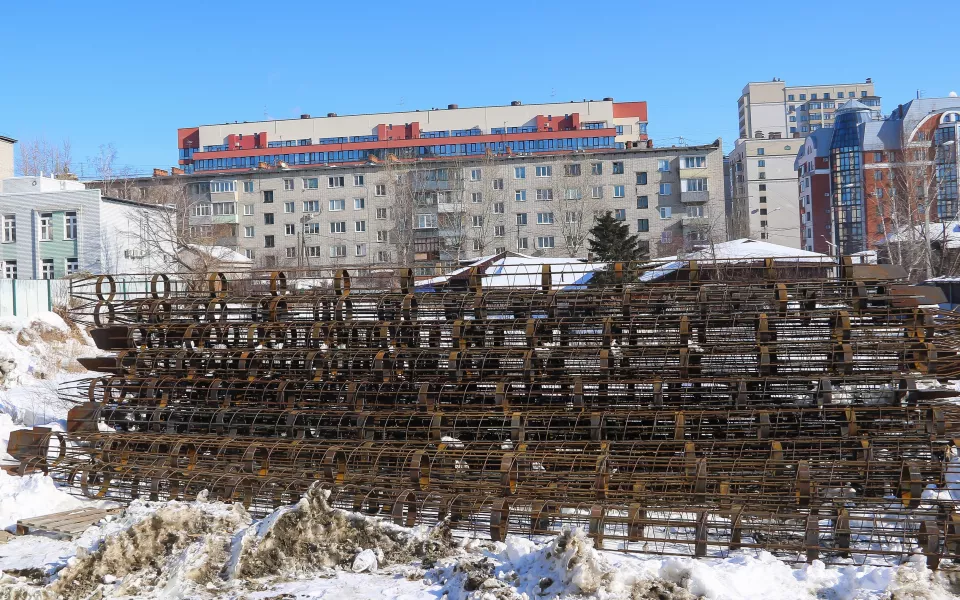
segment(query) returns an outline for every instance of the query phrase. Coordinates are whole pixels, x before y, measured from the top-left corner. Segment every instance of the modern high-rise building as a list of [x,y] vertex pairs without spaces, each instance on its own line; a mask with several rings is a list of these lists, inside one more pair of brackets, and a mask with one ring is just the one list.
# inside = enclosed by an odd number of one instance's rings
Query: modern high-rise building
[[731,237],[754,237],[790,247],[802,247],[799,196],[794,160],[803,138],[823,127],[832,126],[837,107],[853,97],[880,117],[880,98],[876,96],[872,79],[858,84],[836,84],[801,86],[788,86],[780,79],[768,82],[749,83],[745,86],[738,103],[740,137],[729,156],[732,194],[728,220]]
[[454,103],[443,109],[342,116],[332,113],[319,118],[304,114],[298,119],[218,124],[178,129],[179,163],[187,173],[212,172],[257,168],[261,163],[276,164],[281,162],[290,167],[355,164],[394,156],[400,159],[427,159],[461,157],[483,157],[486,153],[528,155],[566,151],[622,149],[647,143],[647,102],[615,102],[611,97],[603,100],[525,105],[515,100],[508,106],[460,108]]
[[14,146],[17,140],[0,135],[0,180],[14,176]]
[[885,119],[878,118],[873,106],[866,106],[858,100],[849,100],[838,110],[832,127],[821,129],[807,137],[796,156],[795,167],[799,173],[804,247],[810,251],[850,254],[875,249],[893,235],[915,228],[924,228],[927,222],[941,222],[958,218],[958,162],[957,143],[960,125],[960,97],[916,99],[899,106]]

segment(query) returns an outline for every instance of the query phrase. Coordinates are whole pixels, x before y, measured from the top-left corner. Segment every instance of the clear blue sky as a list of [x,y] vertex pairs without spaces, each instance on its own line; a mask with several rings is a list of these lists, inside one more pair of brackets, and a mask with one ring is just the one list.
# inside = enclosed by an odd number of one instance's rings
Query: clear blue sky
[[528,103],[604,97],[649,101],[650,134],[658,144],[710,142],[720,135],[728,149],[737,135],[736,102],[744,83],[780,77],[789,84],[852,82],[872,77],[887,111],[917,95],[942,96],[960,88],[960,45],[955,34],[956,2],[855,2],[805,3],[769,1],[563,2],[381,2],[372,0],[345,2],[92,2],[4,2],[0,15],[8,25],[0,42],[0,134],[20,139],[71,140],[76,171],[103,144],[115,144],[119,162],[143,172],[177,163],[176,128],[208,123],[294,117],[301,114],[382,112],[459,104],[463,106],[505,104],[515,99]]

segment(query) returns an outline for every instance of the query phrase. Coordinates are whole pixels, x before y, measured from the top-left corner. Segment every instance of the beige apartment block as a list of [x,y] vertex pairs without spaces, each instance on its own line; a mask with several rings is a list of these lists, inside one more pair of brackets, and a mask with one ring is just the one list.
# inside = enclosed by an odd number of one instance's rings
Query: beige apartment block
[[794,248],[801,248],[799,196],[794,160],[803,140],[787,139],[739,139],[729,157],[729,170],[731,178],[731,200],[728,226],[732,238],[751,237]]
[[[228,246],[254,259],[258,266],[313,266],[413,264],[419,275],[431,275],[438,264],[510,250],[541,257],[588,257],[588,233],[595,215],[611,211],[648,245],[651,256],[671,255],[698,242],[727,240],[724,206],[722,145],[720,141],[701,146],[650,148],[524,156],[506,156],[403,162],[371,163],[336,167],[268,168],[225,174],[161,176],[127,181],[121,187],[134,198],[168,203],[172,190],[184,190],[185,222],[190,238],[202,243]],[[112,193],[123,196],[114,183]]]
[[802,137],[821,126],[832,126],[835,109],[853,97],[880,113],[880,98],[876,96],[872,79],[868,78],[863,83],[798,86],[788,86],[781,80],[747,83],[738,101],[739,125],[739,138],[748,138],[777,136],[784,137]]

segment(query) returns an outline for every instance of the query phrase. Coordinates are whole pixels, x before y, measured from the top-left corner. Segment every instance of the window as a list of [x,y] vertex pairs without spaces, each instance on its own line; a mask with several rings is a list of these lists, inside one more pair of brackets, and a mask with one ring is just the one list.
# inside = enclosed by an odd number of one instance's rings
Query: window
[[311,222],[309,223],[304,223],[303,228],[305,234],[311,234],[320,235],[320,223]]
[[290,213],[294,213],[295,211],[295,203],[291,201],[289,202],[285,202],[284,205],[284,212],[289,214]]
[[203,182],[201,183],[197,183],[192,185],[192,189],[193,193],[198,194],[204,194],[210,192],[210,182]]
[[648,209],[648,196],[637,196],[637,209]]
[[274,199],[274,192],[271,190],[265,190],[262,192],[263,196],[263,203],[273,203]]
[[391,262],[391,253],[388,251],[377,251],[377,261],[383,263],[387,263]]
[[565,199],[570,200],[578,200],[582,198],[582,191],[578,188],[567,188],[565,191]]
[[660,242],[664,244],[669,244],[673,242],[672,238],[673,236],[672,231],[661,231]]
[[518,238],[517,242],[517,246],[518,250],[527,250],[528,248],[528,238],[524,237],[522,238]]
[[472,227],[477,228],[479,228],[483,226],[483,216],[476,215],[472,215]]
[[539,201],[553,201],[553,190],[549,188],[545,189],[536,189],[536,199]]
[[569,211],[565,213],[565,223],[572,224],[580,222],[580,213],[576,211]]
[[706,168],[706,156],[687,156],[683,158],[684,168]]
[[344,187],[344,176],[339,176],[337,177],[328,177],[328,188],[337,188]]
[[9,243],[16,242],[16,215],[12,214],[2,216],[3,225],[2,240],[5,243]]
[[375,196],[382,197],[387,195],[387,189],[386,191],[387,186],[384,184],[377,184],[375,187]]
[[480,181],[482,178],[482,170],[480,169],[472,169],[470,173],[470,180],[473,181]]
[[76,240],[78,236],[78,218],[76,212],[71,211],[64,214],[64,240]]
[[545,224],[554,224],[554,214],[551,212],[541,212],[537,214],[537,223],[542,225]]
[[284,234],[288,236],[293,235],[295,235],[295,225],[293,224],[285,224],[284,229]]
[[41,274],[41,278],[45,280],[54,278],[54,263],[53,259],[43,259],[41,267],[42,269]]
[[330,233],[338,234],[346,232],[346,222],[330,222],[329,227]]
[[355,221],[355,232],[360,233],[366,232],[366,221],[364,220],[357,220],[359,221]]
[[[354,175],[354,181],[353,185],[356,187],[363,186],[364,184],[364,175]],[[358,256],[360,256],[359,253]]]
[[828,100],[830,99],[830,93],[824,93],[823,95],[823,99]]
[[545,166],[537,166],[535,171],[536,177],[548,177],[552,176],[552,166],[547,165]]
[[671,183],[661,183],[659,187],[659,195],[671,195]]
[[17,279],[17,261],[3,261],[3,275],[5,279]]
[[576,163],[572,164],[568,164],[564,165],[564,175],[569,177],[570,176],[581,176],[581,165]]
[[504,188],[504,182],[502,178],[497,178],[499,179],[493,179],[492,182],[492,188],[496,190],[503,190]]
[[883,175],[882,171],[878,170],[874,170],[873,177],[875,181],[882,181],[883,177]]
[[252,238],[255,234],[255,230],[254,226],[245,226],[244,229],[244,237],[248,238]]
[[318,189],[318,178],[303,178],[302,181],[303,185],[303,189]]
[[482,192],[473,192],[471,195],[471,202],[475,204],[479,204],[483,202]]
[[346,256],[346,245],[338,245],[336,246],[330,246],[330,258],[338,258]]
[[430,214],[416,214],[417,220],[417,229],[437,228],[437,219],[436,215]]
[[837,97],[840,98],[844,98],[844,93],[845,92],[841,91],[837,93]]
[[591,197],[594,199],[603,199],[603,186],[593,186],[592,188]]
[[658,172],[670,172],[670,161],[667,159],[658,159]]
[[505,214],[505,204],[502,202],[498,202],[493,204],[493,210],[494,214]]
[[517,213],[516,216],[516,224],[519,226],[523,226],[527,225],[527,214],[525,213]]
[[617,221],[625,221],[626,219],[626,210],[624,209],[615,209],[615,211],[614,216]]
[[515,200],[518,202],[525,202],[527,198],[526,197],[526,190],[516,190],[515,193]]
[[41,241],[52,241],[52,213],[42,213],[40,216],[40,237]]
[[760,222],[760,226],[763,228],[766,228],[768,224],[769,223],[765,220],[761,220]]
[[664,220],[672,218],[672,207],[659,207],[659,211],[660,219],[664,219]]
[[264,235],[264,248],[275,248],[275,235]]
[[788,101],[793,101],[795,100],[795,96],[793,94],[789,94],[788,97]]
[[236,202],[218,202],[212,204],[213,211],[213,215],[215,216],[236,215]]
[[622,161],[612,162],[613,170],[613,174],[624,174],[624,164]]
[[77,258],[65,258],[65,270],[67,275],[77,274],[79,270],[79,264]]
[[236,191],[236,181],[215,181],[210,183],[210,191],[213,193],[232,192]]
[[388,208],[377,208],[376,211],[376,216],[375,218],[380,220],[384,220],[388,218],[387,213]]
[[883,153],[881,152],[874,152],[874,162],[882,162],[883,160]]
[[761,159],[757,161],[757,166],[760,167],[765,167],[765,160],[763,159]]
[[297,256],[297,248],[295,247],[287,247],[286,246],[285,251],[286,258],[296,258]]
[[760,196],[759,199],[759,203],[763,204],[767,203],[767,197],[765,196]]
[[329,210],[333,212],[345,210],[345,199],[332,199],[328,201]]
[[245,249],[244,253],[246,258],[250,259],[254,259],[255,255],[254,250],[252,249]]
[[494,229],[494,237],[504,237],[505,235],[505,226],[501,225],[496,225]]
[[264,224],[267,225],[273,225],[274,223],[274,213],[264,213],[263,218],[264,216]]
[[807,100],[806,95],[805,93],[801,93],[800,95],[799,93],[799,99],[802,101]]
[[765,154],[765,148],[761,147],[759,148],[757,148],[757,152],[756,152],[758,156],[761,156]]
[[766,180],[766,173],[762,171],[758,173],[758,179],[764,180],[765,178]]
[[243,184],[243,191],[246,193],[252,193],[254,192],[254,188],[255,182],[253,181],[244,181]]
[[625,186],[621,185],[614,185],[614,198],[625,198]]
[[308,213],[320,213],[319,200],[312,200],[310,201],[303,201],[303,212]]
[[284,178],[283,181],[284,190],[289,191],[293,190],[295,189],[294,180],[295,179],[289,178]]
[[525,179],[525,167],[515,167],[514,170],[514,178],[517,179]]
[[243,207],[243,215],[245,216],[249,216],[254,215],[254,205],[252,204],[244,204]]
[[883,198],[884,196],[884,192],[883,188],[882,188],[877,187],[875,194],[877,198]]
[[367,243],[355,244],[355,255],[359,257],[367,256]]
[[481,240],[477,239],[473,239],[473,249],[474,251],[478,251],[482,250],[482,245]]
[[704,206],[700,205],[694,206],[687,206],[687,216],[694,218],[702,218],[708,215],[707,214]]
[[702,192],[707,191],[707,178],[694,178],[690,179],[681,179],[681,192]]
[[649,219],[638,219],[637,224],[637,232],[649,232]]
[[766,184],[759,184],[759,191],[766,191]]
[[537,238],[537,247],[541,249],[550,249],[555,247],[555,240],[554,236],[543,236]]
[[646,172],[636,172],[636,185],[647,185],[648,177]]
[[865,97],[867,96],[867,92],[865,91],[861,91],[861,97]]
[[365,199],[363,198],[355,198],[354,201],[354,210],[361,210],[365,209]]
[[594,175],[602,175],[602,163],[591,163],[591,174]]

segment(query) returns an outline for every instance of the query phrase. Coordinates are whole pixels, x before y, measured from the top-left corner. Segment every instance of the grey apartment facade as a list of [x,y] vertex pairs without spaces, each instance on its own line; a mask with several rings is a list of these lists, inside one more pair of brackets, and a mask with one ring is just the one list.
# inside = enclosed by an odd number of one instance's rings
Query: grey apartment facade
[[510,250],[542,257],[587,257],[589,231],[595,215],[610,211],[647,245],[651,256],[670,255],[697,242],[726,240],[721,141],[708,145],[568,153],[404,161],[391,159],[347,166],[290,168],[283,164],[234,173],[165,175],[139,180],[125,186],[137,200],[163,202],[173,188],[184,190],[184,228],[195,242],[228,246],[252,258],[259,267],[412,264],[419,275],[433,275],[436,265]]

